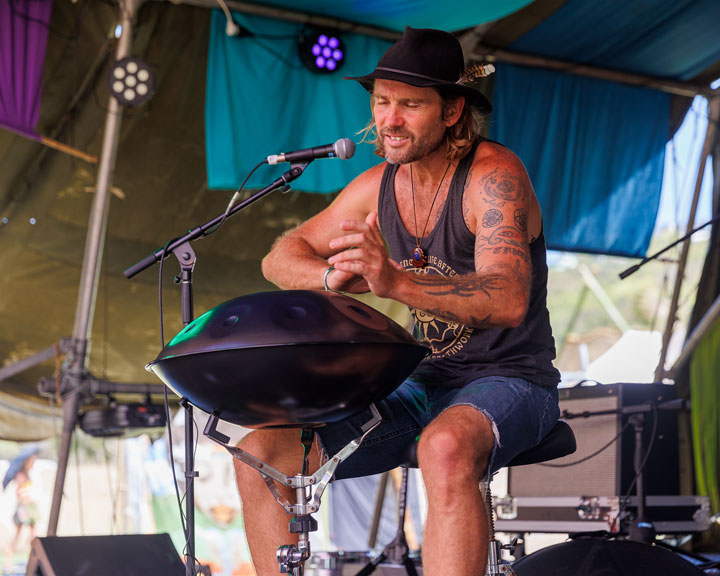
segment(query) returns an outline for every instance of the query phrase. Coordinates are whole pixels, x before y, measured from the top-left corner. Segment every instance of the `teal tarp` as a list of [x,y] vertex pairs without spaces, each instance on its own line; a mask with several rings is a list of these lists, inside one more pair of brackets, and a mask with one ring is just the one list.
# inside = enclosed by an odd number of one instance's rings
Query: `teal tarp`
[[[665,144],[668,135],[669,97],[663,93],[603,81],[498,63],[493,97],[495,110],[491,119],[491,136],[517,153],[526,164],[545,214],[547,244],[553,249],[644,256],[653,230],[660,195]],[[299,28],[296,24],[237,14],[234,18],[254,36],[227,38],[223,13],[215,11],[212,21],[206,92],[206,140],[208,184],[210,188],[236,189],[254,166],[271,154],[331,143],[341,138],[360,139],[358,132],[370,118],[368,95],[357,83],[340,79],[345,75],[361,75],[371,71],[390,42],[345,33],[347,62],[337,75],[315,75],[302,65],[295,50]],[[300,190],[326,193],[340,189],[356,175],[379,161],[369,145],[359,145],[351,161],[323,160],[314,161],[292,187]],[[262,168],[247,187],[254,188],[265,186],[289,167]],[[325,14],[354,18],[347,10],[361,11],[366,4],[343,5],[342,15],[324,7]],[[383,17],[392,18],[403,13],[402,4]],[[436,26],[452,29],[444,18]],[[407,19],[407,23],[418,27],[418,19]],[[482,20],[476,15],[466,21],[476,23]]]
[[[342,34],[346,47],[347,61],[338,73],[326,76],[312,73],[301,64],[296,49],[299,28],[297,24],[233,13],[235,21],[253,33],[253,37],[226,37],[225,32],[226,21],[222,11],[216,10],[212,17],[206,92],[206,145],[208,186],[215,189],[236,189],[251,169],[269,155],[331,143],[343,137],[359,141],[358,133],[370,119],[368,94],[356,83],[342,80],[342,76],[363,75],[373,70],[379,58],[392,43],[355,34]],[[406,0],[395,2],[384,0],[357,0],[335,4],[310,0],[302,4],[303,12],[399,30],[408,25],[418,28],[427,27],[455,30],[499,19],[529,4],[531,0],[463,0],[453,3],[452,8],[435,0]],[[340,189],[355,176],[379,161],[369,145],[357,147],[354,158],[348,161],[324,160],[313,162],[292,187],[300,190],[326,193]],[[262,187],[281,174],[282,169],[262,169],[250,182],[249,187]],[[296,10],[298,6],[294,0],[277,0],[272,4]]]
[[[337,74],[325,75],[310,72],[298,59],[296,45],[298,28],[295,24],[236,14],[234,20],[257,35],[253,37],[227,37],[224,32],[226,21],[221,11],[215,11],[212,20],[206,94],[206,140],[208,184],[210,188],[236,189],[253,167],[269,155],[331,143],[343,138],[359,141],[358,133],[370,119],[369,95],[357,82],[341,79],[346,75],[363,75],[373,70],[378,59],[392,43],[355,34],[343,34],[347,61]],[[379,161],[369,145],[360,145],[351,160],[322,159],[312,162],[303,175],[291,185],[299,190],[327,193],[339,189],[364,170]],[[250,187],[263,187],[290,167],[286,164],[272,168],[262,168],[249,183]]]

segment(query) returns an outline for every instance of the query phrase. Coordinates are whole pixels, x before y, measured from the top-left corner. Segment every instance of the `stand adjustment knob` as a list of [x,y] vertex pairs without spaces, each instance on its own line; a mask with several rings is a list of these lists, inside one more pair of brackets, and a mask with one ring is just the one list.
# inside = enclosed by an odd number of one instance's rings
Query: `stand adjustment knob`
[[297,515],[290,521],[289,526],[290,533],[305,533],[317,531],[318,527],[317,521],[310,515]]

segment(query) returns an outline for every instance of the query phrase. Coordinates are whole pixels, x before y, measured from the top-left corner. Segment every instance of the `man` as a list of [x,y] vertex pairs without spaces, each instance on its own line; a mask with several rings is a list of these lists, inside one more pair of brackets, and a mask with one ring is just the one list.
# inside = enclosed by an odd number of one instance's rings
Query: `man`
[[[487,552],[487,517],[478,485],[481,479],[539,441],[553,427],[559,415],[556,386],[559,378],[552,364],[555,352],[545,300],[547,272],[540,208],[521,160],[503,146],[480,138],[475,115],[491,111],[489,101],[463,77],[464,60],[458,40],[443,31],[407,29],[401,39],[384,54],[373,74],[356,79],[371,92],[372,122],[377,148],[386,161],[355,178],[326,209],[280,238],[263,261],[263,272],[270,281],[285,289],[325,289],[355,293],[369,292],[407,304],[414,315],[417,335],[433,349],[409,379],[378,406],[384,420],[355,453],[338,467],[336,477],[343,478],[377,473],[399,465],[408,446],[419,433],[418,458],[429,502],[423,547],[423,571],[428,576],[484,574]],[[289,541],[288,518],[254,469],[239,463],[236,472],[251,553],[259,576],[277,573],[275,549]],[[297,473],[302,451],[297,430],[259,430],[245,437],[242,447],[288,474]],[[363,414],[317,429],[322,452],[312,454],[311,471],[360,434],[357,427],[369,418]]]

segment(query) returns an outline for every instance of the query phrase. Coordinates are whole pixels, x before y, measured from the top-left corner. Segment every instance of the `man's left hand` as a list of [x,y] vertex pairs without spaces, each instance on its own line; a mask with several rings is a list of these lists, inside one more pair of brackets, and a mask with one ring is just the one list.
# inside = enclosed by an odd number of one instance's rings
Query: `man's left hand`
[[377,216],[376,212],[371,212],[363,222],[355,220],[346,220],[342,222],[341,228],[346,234],[335,238],[330,241],[329,245],[332,250],[337,252],[328,259],[328,263],[341,271],[359,275],[364,277],[371,291],[378,296],[387,298],[391,296],[395,283],[400,279],[399,274],[405,270],[397,263],[388,257],[383,239],[377,225]]

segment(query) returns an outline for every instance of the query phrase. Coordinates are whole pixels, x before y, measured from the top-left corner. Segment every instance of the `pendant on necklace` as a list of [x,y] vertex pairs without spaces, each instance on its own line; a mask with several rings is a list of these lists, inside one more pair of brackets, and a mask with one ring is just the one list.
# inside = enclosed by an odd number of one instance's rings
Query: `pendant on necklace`
[[413,250],[412,257],[412,263],[414,267],[418,268],[422,268],[426,266],[428,262],[425,254],[423,250],[418,246]]

